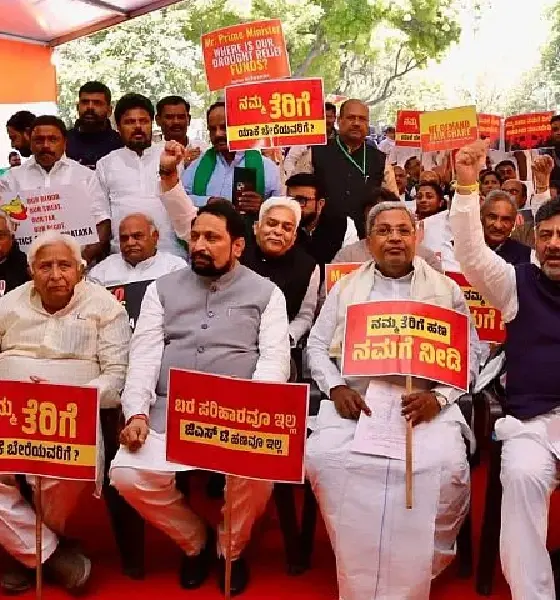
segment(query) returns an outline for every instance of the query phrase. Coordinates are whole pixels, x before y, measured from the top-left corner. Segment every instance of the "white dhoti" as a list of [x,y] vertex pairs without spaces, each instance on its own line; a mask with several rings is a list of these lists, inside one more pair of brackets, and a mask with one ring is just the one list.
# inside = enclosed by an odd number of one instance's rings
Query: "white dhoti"
[[[191,470],[193,468],[165,461],[165,435],[150,431],[145,444],[138,452],[132,453],[122,446],[112,463],[110,472],[111,482],[130,505],[134,507],[142,517],[167,534],[188,555],[197,555],[201,550],[206,540],[206,527],[201,518],[192,511],[182,493],[175,488],[175,475],[177,471]],[[239,558],[250,538],[251,530],[256,519],[262,515],[271,496],[273,484],[267,481],[251,480],[238,477],[230,477],[231,487],[228,491],[232,498],[232,521],[231,556],[233,560]],[[218,553],[224,557],[227,549],[224,527],[220,525],[218,533]]]
[[[34,568],[36,564],[36,516],[32,507],[22,496],[13,475],[0,475],[0,542],[7,552],[27,567]],[[58,536],[64,533],[66,522],[78,504],[81,494],[93,484],[86,482],[43,478],[41,486],[42,494],[42,562],[46,561],[58,546]],[[36,479],[31,476],[26,478],[34,490]]]
[[412,510],[405,509],[405,462],[378,456],[359,454],[351,451],[357,422],[343,419],[337,414],[333,402],[322,401],[317,423],[317,428],[308,441],[306,458],[308,474],[323,515],[336,557],[340,600],[428,600],[431,581],[454,557],[455,540],[469,507],[470,475],[463,435],[466,425],[458,406],[450,406],[430,423],[417,426],[414,430],[414,467],[413,474],[414,506]]
[[560,446],[560,432],[556,431],[560,426],[560,411],[522,422],[510,416],[499,420],[496,425],[496,437],[503,441],[501,469],[501,480],[503,488],[501,518],[500,553],[503,572],[510,587],[513,600],[552,600],[556,599],[552,567],[546,545],[550,497],[558,482],[557,471]]

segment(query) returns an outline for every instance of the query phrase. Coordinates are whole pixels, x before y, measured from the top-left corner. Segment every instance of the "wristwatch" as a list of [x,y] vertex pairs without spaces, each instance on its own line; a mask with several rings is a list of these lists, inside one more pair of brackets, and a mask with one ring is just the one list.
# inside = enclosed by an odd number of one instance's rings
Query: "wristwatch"
[[448,404],[448,401],[446,397],[442,394],[436,391],[433,391],[433,393],[440,406],[441,409],[445,408]]

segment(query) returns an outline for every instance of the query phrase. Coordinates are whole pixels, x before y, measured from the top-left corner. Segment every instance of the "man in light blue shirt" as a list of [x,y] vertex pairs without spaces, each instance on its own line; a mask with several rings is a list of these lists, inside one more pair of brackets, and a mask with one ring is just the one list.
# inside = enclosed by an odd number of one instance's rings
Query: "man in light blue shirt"
[[182,178],[183,185],[195,206],[204,206],[209,200],[222,199],[232,200],[235,167],[253,168],[256,172],[256,191],[245,191],[240,195],[237,207],[240,212],[256,215],[263,201],[269,197],[283,195],[279,168],[273,161],[261,155],[257,149],[243,152],[232,152],[228,150],[225,111],[225,102],[217,102],[207,110],[207,124],[212,148],[192,163],[184,172]]

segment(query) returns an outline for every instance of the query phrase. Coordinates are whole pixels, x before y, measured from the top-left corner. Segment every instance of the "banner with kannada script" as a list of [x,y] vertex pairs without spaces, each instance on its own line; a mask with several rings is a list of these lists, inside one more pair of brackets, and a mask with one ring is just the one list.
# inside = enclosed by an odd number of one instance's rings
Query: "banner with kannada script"
[[145,292],[148,286],[154,280],[146,280],[119,285],[111,286],[106,287],[124,307],[128,314],[131,328],[133,332],[140,314],[141,305]]
[[354,263],[333,263],[325,265],[325,279],[326,293],[328,294],[337,282],[342,278],[358,269],[363,263]]
[[35,237],[48,231],[54,231],[75,237],[80,245],[84,245],[97,242],[98,238],[95,220],[91,211],[90,200],[80,189],[73,186],[58,186],[58,187],[30,190],[23,190],[16,194],[9,194],[5,192],[0,195],[0,210],[10,217],[15,227],[15,238],[22,250],[26,253]]
[[420,148],[420,116],[423,111],[411,110],[402,110],[397,112],[396,128],[395,137],[395,142],[397,146],[407,147]]
[[307,430],[306,422],[308,411],[308,386],[303,384],[286,384],[251,381],[171,368],[169,373],[167,427],[167,460],[201,469],[249,478],[301,484],[304,480],[304,455]]
[[452,279],[460,286],[471,314],[480,341],[500,344],[505,342],[506,336],[505,326],[502,319],[501,312],[489,304],[475,289],[468,281],[462,273],[452,272],[446,272],[445,274]]
[[226,88],[225,95],[228,146],[231,151],[241,151],[250,149],[299,145],[324,145],[327,141],[322,78],[308,78],[270,81],[230,86]]
[[479,138],[483,140],[489,140],[490,144],[489,149],[498,150],[500,146],[501,132],[501,117],[497,115],[479,113],[477,116],[478,122],[478,128]]
[[201,36],[201,44],[207,81],[210,92],[220,90],[229,85],[262,80],[289,77],[291,73],[281,21],[277,19],[245,23],[216,30]]
[[531,149],[547,145],[551,134],[550,118],[555,114],[551,111],[545,112],[517,115],[506,118],[504,123],[505,133],[505,151],[518,151]]
[[476,106],[465,106],[449,109],[436,111],[424,112],[420,115],[420,127],[421,147],[423,152],[428,152],[458,149],[465,145],[478,139],[478,128]]
[[96,480],[99,407],[99,394],[97,388],[1,380],[0,385],[0,473],[17,473],[67,479]]
[[469,378],[469,317],[453,310],[419,302],[407,301],[381,301],[348,305],[341,372],[344,377],[363,376],[368,377],[392,375],[410,375],[435,381],[468,392]]

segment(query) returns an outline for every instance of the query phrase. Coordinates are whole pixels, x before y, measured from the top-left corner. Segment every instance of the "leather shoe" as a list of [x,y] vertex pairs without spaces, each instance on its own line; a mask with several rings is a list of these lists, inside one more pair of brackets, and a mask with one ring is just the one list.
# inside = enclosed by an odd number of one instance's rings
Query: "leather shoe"
[[0,587],[5,595],[16,595],[32,589],[35,584],[35,571],[17,563],[3,574],[0,583]]
[[[231,568],[230,593],[232,597],[241,594],[247,586],[249,581],[249,569],[244,559],[241,556],[239,559],[232,561]],[[225,593],[225,559],[221,556],[219,564],[219,587],[222,593]]]
[[215,552],[215,535],[212,529],[208,529],[206,542],[203,548],[199,554],[193,556],[183,555],[181,562],[180,573],[180,585],[185,589],[196,589],[200,587],[208,577],[210,565]]

